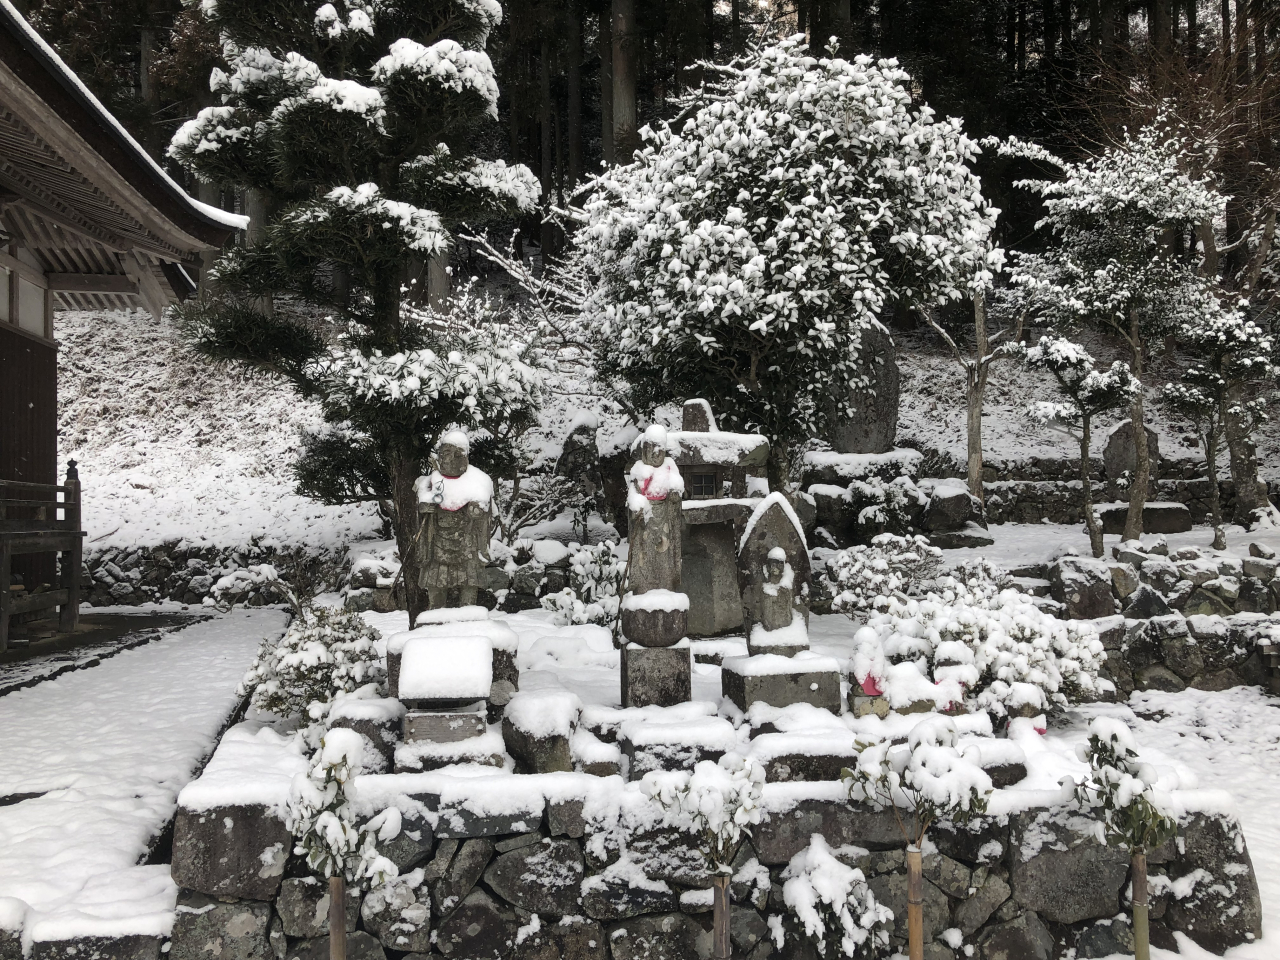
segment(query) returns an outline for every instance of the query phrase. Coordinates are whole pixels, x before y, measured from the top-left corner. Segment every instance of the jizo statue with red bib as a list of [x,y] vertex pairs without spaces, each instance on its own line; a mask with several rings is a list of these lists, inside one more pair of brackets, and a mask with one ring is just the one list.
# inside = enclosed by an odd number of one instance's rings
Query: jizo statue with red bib
[[449,588],[459,588],[459,605],[474,605],[484,568],[487,564],[493,517],[493,482],[485,472],[469,464],[469,441],[462,431],[450,431],[442,440],[436,451],[437,469],[427,476],[419,477],[415,484],[422,527],[418,540],[419,562],[419,586],[427,591],[430,609],[447,607]]

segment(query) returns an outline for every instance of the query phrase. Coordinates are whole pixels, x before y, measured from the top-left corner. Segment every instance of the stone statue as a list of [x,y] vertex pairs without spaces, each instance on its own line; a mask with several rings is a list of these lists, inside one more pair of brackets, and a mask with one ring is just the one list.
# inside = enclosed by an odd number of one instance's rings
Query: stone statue
[[760,585],[759,609],[761,626],[767,631],[775,631],[791,627],[794,615],[794,573],[787,560],[785,551],[780,547],[775,547],[769,552],[764,569],[764,578]]
[[630,592],[640,594],[655,588],[679,592],[681,588],[681,535],[683,483],[677,466],[667,453],[665,428],[655,424],[646,430],[641,445],[641,459],[634,463],[628,476],[629,553],[627,585]]
[[422,525],[418,539],[419,586],[427,591],[430,609],[446,607],[448,589],[459,587],[461,605],[474,605],[488,555],[492,527],[494,487],[491,478],[483,471],[469,465],[469,441],[462,431],[451,431],[442,440],[436,452],[437,469],[427,476],[419,477],[415,484]]

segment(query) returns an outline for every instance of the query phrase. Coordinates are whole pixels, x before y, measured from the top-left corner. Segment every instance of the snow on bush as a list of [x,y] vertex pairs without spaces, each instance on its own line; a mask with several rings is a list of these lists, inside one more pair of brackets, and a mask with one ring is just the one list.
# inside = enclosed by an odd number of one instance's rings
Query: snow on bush
[[942,561],[942,550],[933,547],[924,536],[904,537],[886,533],[875,537],[870,545],[859,545],[837,552],[826,560],[827,576],[831,586],[833,610],[851,614],[886,606],[890,596],[897,596],[900,600],[919,592],[936,577]]
[[997,572],[982,561],[955,576],[943,576],[924,597],[889,597],[856,634],[852,671],[866,692],[882,692],[896,708],[920,698],[921,680],[933,682],[946,697],[958,695],[973,709],[985,710],[998,716],[1037,715],[1052,705],[1063,706],[1077,696],[1095,697],[1110,687],[1097,675],[1106,654],[1093,624],[1083,621],[1063,621],[1039,609],[1031,598],[1011,588],[1001,588]]
[[1168,794],[1156,789],[1157,772],[1151,765],[1140,761],[1132,733],[1122,720],[1106,717],[1096,717],[1090,721],[1088,741],[1077,746],[1078,758],[1090,766],[1090,773],[1076,788],[1076,798],[1081,805],[1099,817],[1094,823],[1099,841],[1140,853],[1150,852],[1174,835],[1177,826]]
[[392,808],[360,826],[349,794],[356,772],[361,768],[364,738],[352,729],[335,728],[326,732],[308,773],[295,776],[291,786],[286,824],[298,841],[295,852],[305,856],[309,868],[326,877],[340,875],[349,882],[379,885],[398,874],[397,866],[377,852],[376,845],[380,832],[390,839],[399,832],[400,820],[399,811]]
[[326,608],[314,608],[304,616],[295,618],[285,635],[273,646],[265,647],[241,683],[241,695],[251,693],[254,708],[283,717],[303,716],[314,722],[323,719],[331,703],[339,693],[350,693],[368,684],[382,685],[385,680],[385,666],[375,643],[376,633],[360,615]]
[[821,834],[813,834],[809,845],[794,856],[783,873],[783,896],[786,906],[794,913],[806,936],[813,940],[820,957],[872,958],[888,944],[888,926],[894,919],[893,911],[877,901],[860,869],[848,865],[837,858]]
[[742,839],[761,818],[762,809],[760,804],[765,776],[762,765],[733,752],[727,752],[718,762],[707,760],[699,762],[692,771],[654,771],[645,775],[641,790],[662,807],[667,824],[695,835],[711,870],[727,875],[732,869],[730,865]]
[[569,584],[563,591],[540,598],[541,607],[554,612],[553,621],[558,625],[597,624],[616,631],[619,622],[620,592],[626,569],[626,560],[621,557],[618,546],[612,541],[605,541],[597,545],[582,548],[571,554],[569,566]]
[[596,323],[602,371],[620,375],[643,406],[664,402],[691,381],[731,426],[761,430],[778,451],[820,431],[833,415],[855,415],[847,392],[832,387],[866,380],[859,353],[861,338],[893,300],[940,303],[961,299],[969,283],[988,272],[988,238],[996,218],[969,166],[979,151],[955,119],[937,120],[928,107],[912,107],[912,78],[891,60],[813,56],[799,37],[753,51],[742,66],[711,68],[719,78],[681,127],[646,131],[646,143],[632,164],[611,168],[597,178],[574,241],[582,267],[599,281],[587,296],[584,313]]

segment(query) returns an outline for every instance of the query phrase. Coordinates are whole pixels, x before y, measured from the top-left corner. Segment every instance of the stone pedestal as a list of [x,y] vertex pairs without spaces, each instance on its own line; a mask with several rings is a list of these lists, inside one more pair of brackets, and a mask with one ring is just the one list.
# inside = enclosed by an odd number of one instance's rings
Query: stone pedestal
[[838,663],[832,658],[802,652],[793,657],[783,657],[771,654],[743,657],[727,658],[722,665],[722,694],[745,712],[753,702],[762,702],[778,708],[798,703],[807,703],[839,714],[841,705],[840,675]]
[[691,661],[690,648],[686,643],[662,648],[644,647],[629,642],[621,651],[621,699],[623,707],[656,706],[671,706],[691,699]]
[[455,742],[484,735],[488,729],[485,716],[484,704],[480,703],[477,709],[464,711],[434,710],[411,711],[405,714],[403,735],[405,743],[428,742],[438,743]]

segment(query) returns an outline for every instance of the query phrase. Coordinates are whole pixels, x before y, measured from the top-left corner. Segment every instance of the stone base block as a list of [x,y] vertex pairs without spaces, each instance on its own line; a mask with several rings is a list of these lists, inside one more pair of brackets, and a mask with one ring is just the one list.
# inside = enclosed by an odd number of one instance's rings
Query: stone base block
[[171,873],[178,886],[212,896],[264,900],[273,899],[279,888],[293,839],[282,820],[260,804],[215,807],[202,812],[179,808],[175,822]]
[[406,743],[421,742],[448,743],[482,736],[488,731],[484,712],[413,711],[406,714],[404,721],[404,739]]
[[517,772],[534,774],[573,770],[569,738],[562,735],[540,737],[534,736],[512,723],[510,719],[504,719],[502,723],[503,736],[507,751],[516,760]]
[[[1186,505],[1174,502],[1147,502],[1143,508],[1143,532],[1149,534],[1186,532],[1192,530],[1192,518]],[[1104,535],[1123,534],[1129,504],[1123,502],[1099,505],[1096,511],[1102,522]]]
[[623,647],[621,658],[621,699],[623,707],[670,706],[691,700],[691,659],[689,646],[651,648],[629,644]]
[[772,655],[761,655],[753,657],[727,659],[722,666],[722,694],[745,712],[753,702],[763,702],[772,706],[783,707],[798,703],[807,703],[839,714],[841,703],[840,675],[837,664],[829,658],[812,655],[785,658]]

